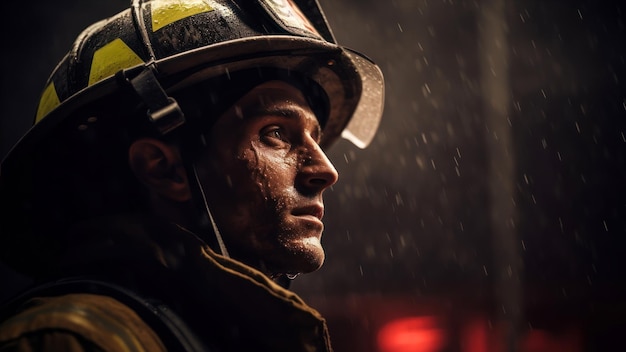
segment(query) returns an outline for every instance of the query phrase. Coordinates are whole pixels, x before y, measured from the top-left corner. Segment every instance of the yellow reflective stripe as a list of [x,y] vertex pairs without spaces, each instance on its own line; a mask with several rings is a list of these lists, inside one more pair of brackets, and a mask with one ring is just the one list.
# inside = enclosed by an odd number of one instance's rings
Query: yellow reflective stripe
[[167,25],[180,20],[200,13],[213,11],[213,8],[207,4],[204,0],[155,0],[151,2],[152,31],[155,32]]
[[[9,319],[0,326],[0,341],[9,341],[37,331],[43,332],[49,330],[69,330],[85,336],[85,332],[96,332],[102,336],[106,336],[107,340],[114,343],[118,351],[133,352],[145,352],[142,344],[132,332],[118,321],[101,312],[79,302],[70,302],[58,300],[51,305],[44,305],[32,308]],[[91,341],[98,344],[96,340]]]
[[55,108],[60,105],[60,101],[58,97],[54,83],[52,82],[47,86],[42,95],[37,111],[36,115],[35,124],[39,122],[46,115]]
[[143,60],[129,47],[120,39],[118,38],[95,51],[92,61],[88,86],[98,82],[105,78],[113,75],[120,70],[138,65],[143,63]]

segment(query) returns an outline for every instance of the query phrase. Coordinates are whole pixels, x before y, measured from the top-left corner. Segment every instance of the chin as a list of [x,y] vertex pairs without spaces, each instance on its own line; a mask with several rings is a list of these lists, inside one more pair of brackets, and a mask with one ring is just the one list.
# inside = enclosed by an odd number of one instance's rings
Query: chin
[[308,273],[313,272],[321,268],[325,259],[325,254],[318,236],[314,236],[290,241],[286,245],[287,254],[281,258],[277,266],[279,268],[278,272],[291,273]]
[[315,271],[319,269],[323,265],[325,258],[325,253],[321,244],[319,236],[315,236],[302,239],[299,244],[300,246],[300,254],[299,258],[302,259],[299,272],[303,273],[307,273]]

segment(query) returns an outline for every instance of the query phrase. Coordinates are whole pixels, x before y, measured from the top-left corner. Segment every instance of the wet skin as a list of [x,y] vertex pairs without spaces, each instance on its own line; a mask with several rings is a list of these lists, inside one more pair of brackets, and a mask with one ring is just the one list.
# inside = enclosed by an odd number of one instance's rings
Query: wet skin
[[211,131],[209,148],[198,164],[200,178],[206,193],[208,203],[231,256],[270,275],[305,273],[317,270],[324,262],[324,251],[321,244],[323,207],[322,192],[337,181],[337,172],[318,144],[321,134],[319,123],[299,90],[282,81],[272,81],[261,84],[245,95],[229,110],[220,117]]

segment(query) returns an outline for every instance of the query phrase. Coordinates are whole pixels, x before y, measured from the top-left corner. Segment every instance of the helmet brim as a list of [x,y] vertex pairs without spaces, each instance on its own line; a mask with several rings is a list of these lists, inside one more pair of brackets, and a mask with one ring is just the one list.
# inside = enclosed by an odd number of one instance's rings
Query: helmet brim
[[328,148],[341,136],[360,148],[366,148],[372,141],[381,120],[384,102],[384,80],[380,68],[365,56],[355,51],[326,42],[306,38],[281,36],[250,37],[221,43],[172,56],[156,62],[157,71],[168,77],[183,77],[169,86],[167,91],[175,91],[201,81],[240,70],[258,67],[275,67],[299,72],[319,84],[329,97],[330,109],[327,123],[324,129],[321,144],[323,148]]

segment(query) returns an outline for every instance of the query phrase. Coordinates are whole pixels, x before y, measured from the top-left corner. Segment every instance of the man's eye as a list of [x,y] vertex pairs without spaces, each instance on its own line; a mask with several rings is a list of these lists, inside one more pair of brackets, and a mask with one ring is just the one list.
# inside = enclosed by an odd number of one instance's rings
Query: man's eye
[[284,140],[282,133],[279,129],[274,129],[276,130],[271,130],[269,133],[271,137],[276,138],[282,140]]
[[267,143],[274,144],[279,144],[288,143],[288,139],[285,132],[282,128],[275,126],[265,129],[262,133],[262,137]]

